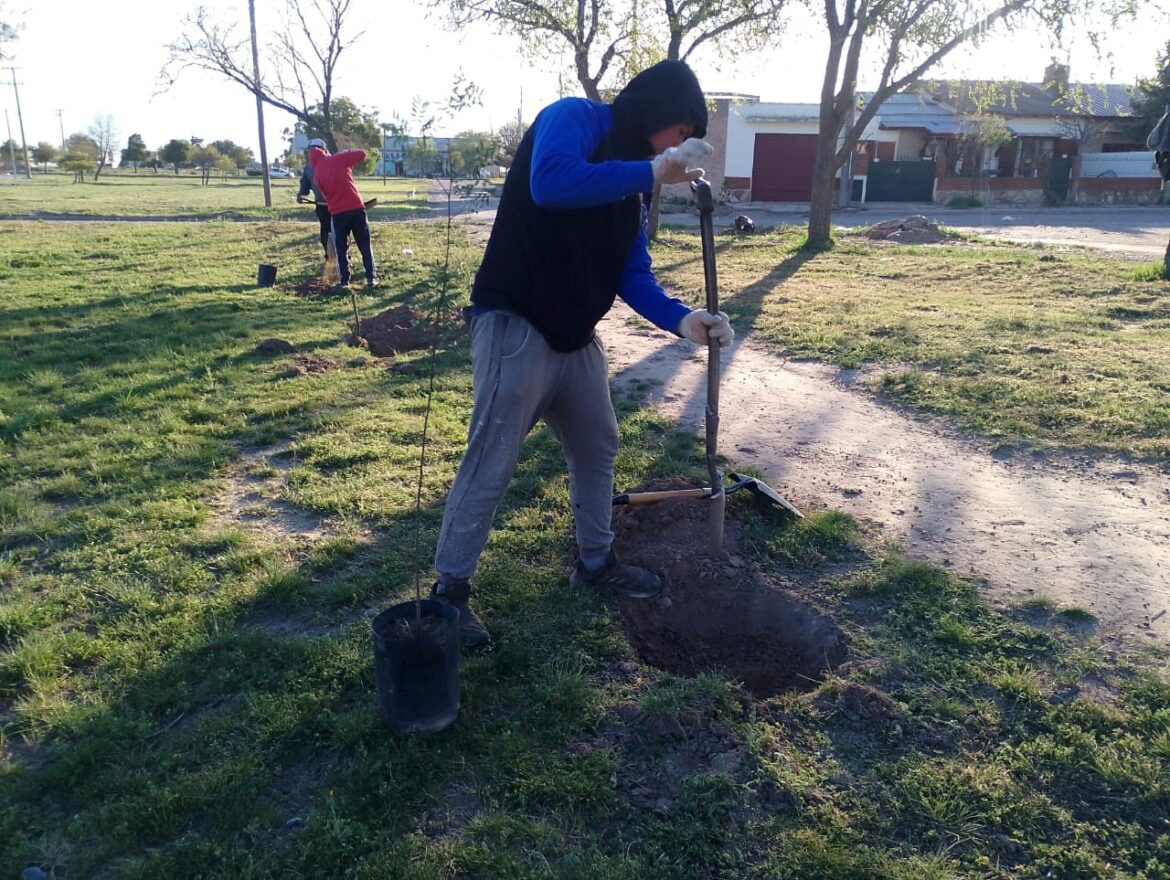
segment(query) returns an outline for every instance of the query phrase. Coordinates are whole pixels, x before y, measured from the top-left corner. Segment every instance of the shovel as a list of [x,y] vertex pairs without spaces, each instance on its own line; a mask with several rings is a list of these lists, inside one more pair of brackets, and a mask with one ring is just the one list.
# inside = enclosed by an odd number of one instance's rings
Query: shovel
[[[705,499],[713,498],[717,493],[710,486],[692,489],[652,491],[637,493],[623,493],[615,495],[612,502],[614,506],[625,505],[636,506],[684,498]],[[729,495],[744,489],[773,505],[783,508],[798,518],[803,518],[803,514],[768,485],[759,479],[734,472],[729,472],[729,476],[734,482],[722,490],[722,495]]]
[[[803,519],[802,513],[766,484],[759,480],[732,472],[733,485],[725,488],[723,476],[717,461],[717,445],[719,418],[720,348],[718,341],[709,339],[708,358],[707,401],[705,412],[706,456],[710,486],[697,489],[618,494],[613,499],[613,505],[638,505],[682,498],[710,499],[708,552],[711,557],[718,557],[722,548],[726,502],[726,495],[744,488]],[[714,204],[709,182],[702,178],[692,184],[699,210],[707,309],[710,314],[718,314],[719,310],[713,231]]]
[[[723,476],[717,461],[717,441],[719,420],[720,346],[717,340],[709,339],[708,350],[707,402],[705,412],[706,457],[710,487],[709,536],[708,553],[713,559],[721,553],[723,539],[726,497],[723,487]],[[713,230],[714,203],[709,182],[702,178],[692,183],[699,210],[707,312],[717,316],[719,309]]]
[[[366,210],[376,206],[378,203],[378,197],[374,197],[363,202],[363,206]],[[316,206],[326,206],[326,202],[313,200],[315,199],[305,198],[302,203],[310,204]]]

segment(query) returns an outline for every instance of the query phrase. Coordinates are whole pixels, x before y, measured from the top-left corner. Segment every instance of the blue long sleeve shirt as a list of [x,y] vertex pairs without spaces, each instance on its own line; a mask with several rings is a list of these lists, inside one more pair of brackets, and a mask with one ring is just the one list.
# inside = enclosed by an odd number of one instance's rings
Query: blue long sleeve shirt
[[[585,208],[611,203],[631,195],[645,193],[654,188],[651,161],[607,161],[592,163],[588,160],[613,125],[610,105],[577,98],[567,98],[550,105],[540,115],[534,138],[530,178],[531,197],[538,206],[548,208]],[[617,294],[639,314],[663,330],[676,333],[680,322],[691,310],[688,305],[666,293],[654,274],[645,230],[647,215],[643,207],[640,228],[619,277]]]

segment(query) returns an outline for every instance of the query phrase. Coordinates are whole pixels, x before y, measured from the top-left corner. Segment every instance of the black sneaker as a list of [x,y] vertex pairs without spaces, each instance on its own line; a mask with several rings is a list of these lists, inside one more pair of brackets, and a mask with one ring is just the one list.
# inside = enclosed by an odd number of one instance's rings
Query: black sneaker
[[469,606],[469,598],[472,590],[467,580],[447,581],[435,581],[431,591],[431,598],[452,606],[459,611],[459,626],[460,642],[463,647],[475,647],[486,645],[490,640],[490,634],[483,623]]
[[643,568],[619,563],[611,548],[604,564],[599,570],[589,572],[578,559],[570,578],[570,584],[575,587],[586,587],[609,590],[621,597],[631,599],[649,599],[657,596],[663,591],[663,581],[659,576]]
[[376,277],[367,278],[366,284],[366,288],[369,289],[377,288],[379,285],[379,279],[375,276]]

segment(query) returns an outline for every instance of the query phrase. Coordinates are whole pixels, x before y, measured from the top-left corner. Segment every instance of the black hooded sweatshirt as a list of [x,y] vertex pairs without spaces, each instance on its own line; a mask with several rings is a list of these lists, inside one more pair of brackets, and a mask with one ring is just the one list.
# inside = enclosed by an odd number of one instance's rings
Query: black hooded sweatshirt
[[[478,309],[503,309],[517,313],[534,324],[555,351],[572,352],[590,343],[596,324],[613,305],[620,276],[642,224],[642,190],[651,178],[647,161],[651,154],[650,136],[674,124],[690,124],[695,138],[706,135],[707,106],[697,79],[685,63],[669,61],[657,64],[632,79],[610,105],[565,98],[542,111],[522,139],[504,186],[492,232],[473,286],[472,299]],[[583,206],[547,208],[534,202],[532,186],[534,144],[538,139],[574,149],[593,166],[621,159],[621,164],[605,166],[623,179],[641,182],[614,198],[614,180],[607,181],[611,195],[602,204],[591,201],[587,193],[570,200]],[[576,120],[571,131],[542,131],[542,126],[563,125],[566,119]],[[646,163],[640,170],[625,163]]]

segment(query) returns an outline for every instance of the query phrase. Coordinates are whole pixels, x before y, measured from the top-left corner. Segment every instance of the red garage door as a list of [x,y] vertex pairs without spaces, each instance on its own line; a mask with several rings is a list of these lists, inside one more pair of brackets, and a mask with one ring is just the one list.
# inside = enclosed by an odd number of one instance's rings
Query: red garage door
[[752,199],[758,201],[807,202],[811,200],[811,182],[816,150],[817,136],[800,134],[755,134],[752,186]]

